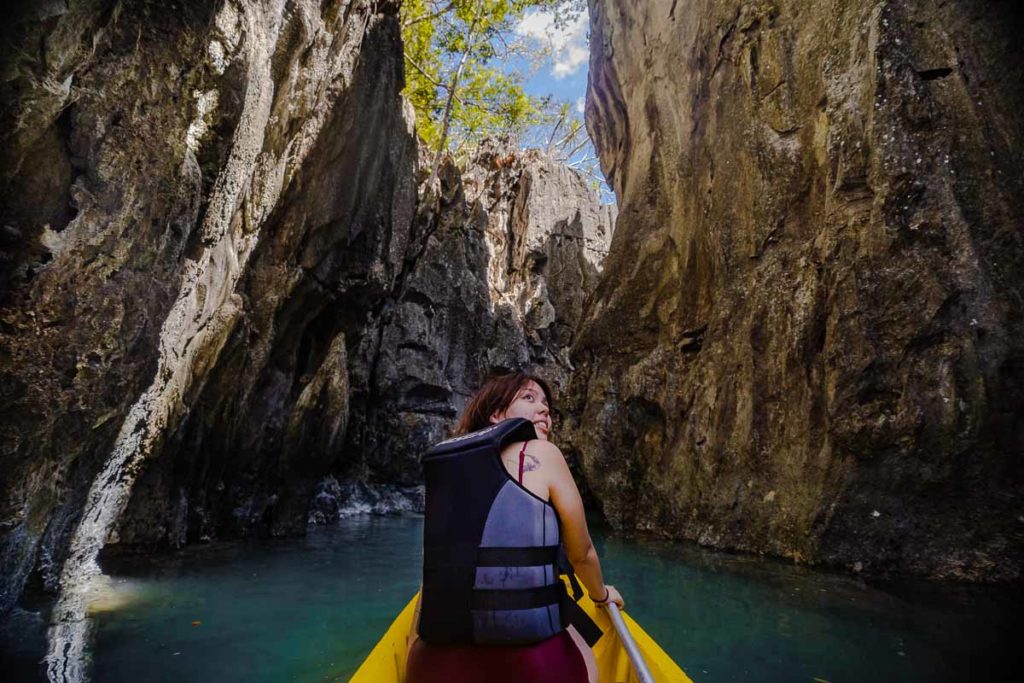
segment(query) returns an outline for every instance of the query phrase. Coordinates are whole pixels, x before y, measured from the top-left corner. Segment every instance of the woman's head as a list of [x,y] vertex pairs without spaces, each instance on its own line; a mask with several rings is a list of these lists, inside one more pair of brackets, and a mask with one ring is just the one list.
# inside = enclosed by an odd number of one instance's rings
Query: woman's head
[[544,380],[536,376],[520,372],[493,376],[488,379],[472,398],[463,414],[456,431],[457,434],[469,433],[505,419],[516,417],[522,417],[534,423],[539,439],[547,440],[552,427],[551,416],[552,399],[550,388]]

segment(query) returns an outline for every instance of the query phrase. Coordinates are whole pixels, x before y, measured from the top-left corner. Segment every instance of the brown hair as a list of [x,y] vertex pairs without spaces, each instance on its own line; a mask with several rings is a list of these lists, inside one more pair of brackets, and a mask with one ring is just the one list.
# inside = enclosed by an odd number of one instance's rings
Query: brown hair
[[479,390],[474,394],[462,415],[454,434],[459,435],[482,429],[490,424],[490,416],[496,412],[500,412],[508,408],[515,399],[518,392],[530,381],[536,382],[544,393],[550,411],[553,411],[553,401],[549,386],[543,379],[531,374],[520,372],[495,375],[488,378]]

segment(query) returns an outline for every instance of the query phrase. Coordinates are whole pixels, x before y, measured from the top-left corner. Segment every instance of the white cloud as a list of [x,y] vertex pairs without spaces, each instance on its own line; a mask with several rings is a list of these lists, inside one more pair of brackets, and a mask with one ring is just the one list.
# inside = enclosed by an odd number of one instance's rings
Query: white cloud
[[575,73],[587,62],[589,55],[586,40],[588,21],[588,14],[584,11],[570,23],[560,28],[555,26],[554,13],[547,11],[534,11],[525,16],[516,27],[516,32],[520,35],[546,44],[551,49],[553,65],[550,72],[554,77],[560,79]]
[[585,97],[578,97],[575,102],[575,110],[582,115],[585,111]]
[[561,78],[572,74],[579,70],[580,66],[587,62],[589,55],[588,50],[583,47],[571,46],[566,52],[564,56],[556,59],[552,73],[557,78]]

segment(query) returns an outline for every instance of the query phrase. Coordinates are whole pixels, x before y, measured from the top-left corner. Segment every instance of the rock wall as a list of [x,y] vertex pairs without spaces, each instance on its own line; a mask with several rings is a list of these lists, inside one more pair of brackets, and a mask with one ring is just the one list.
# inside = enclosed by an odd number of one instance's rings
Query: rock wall
[[[268,310],[302,318],[318,305],[308,293],[330,243],[392,223],[407,231],[413,211],[415,145],[398,97],[402,76],[396,5],[382,2],[321,3],[233,2],[149,4],[86,2],[29,7],[13,24],[19,32],[6,47],[3,222],[18,239],[4,248],[3,355],[3,605],[15,599],[33,565],[46,585],[73,585],[73,567],[91,574],[96,552],[113,530],[139,473],[219,380],[222,363],[236,362],[235,389],[254,392],[235,347],[246,334],[266,353]],[[342,425],[322,412],[340,409],[344,348],[328,340],[312,368],[317,389],[297,394],[287,427],[298,447],[333,438]],[[312,195],[317,162],[330,154],[323,143],[346,133],[362,110],[374,111],[359,133],[335,140],[338,182],[333,195]],[[307,247],[275,264],[273,248]],[[307,435],[304,430],[319,419],[327,423],[326,434]],[[293,308],[275,305],[274,297],[293,299]],[[324,395],[324,409],[310,405]]]
[[[140,480],[117,531],[120,542],[170,544],[251,533],[301,533],[314,487],[337,460],[345,442],[359,348],[367,343],[368,319],[403,274],[418,237],[414,229],[417,152],[410,111],[403,111],[401,47],[395,19],[391,14],[368,24],[347,91],[333,90],[335,102],[318,138],[270,215],[237,288],[243,310],[180,424],[167,430],[167,443]],[[298,68],[294,77],[311,77]]]
[[1024,235],[1024,81],[1007,75],[1021,73],[1020,21],[1011,2],[762,1],[592,0],[587,124],[619,201],[619,221],[598,289],[574,347],[572,450],[581,458],[585,477],[613,523],[709,544],[873,571],[893,570],[942,578],[1020,579],[1024,551],[1021,454],[1024,450]]
[[97,573],[96,556],[102,546],[172,545],[247,534],[294,534],[372,499],[373,510],[405,495],[419,479],[418,455],[446,433],[473,390],[489,370],[528,367],[550,372],[558,385],[570,372],[566,350],[611,233],[612,215],[578,176],[536,154],[520,155],[504,142],[485,146],[464,179],[450,163],[443,165],[440,187],[421,188],[429,155],[418,149],[410,113],[399,96],[403,78],[396,3],[366,0],[328,3],[238,0],[171,3],[85,1],[23,5],[4,34],[3,129],[0,367],[0,610],[15,602],[26,583],[60,593],[49,666],[74,679],[84,664],[84,590]]
[[519,349],[518,365],[537,367],[557,390],[567,383],[574,368],[568,356],[587,296],[594,290],[612,235],[616,211],[614,205],[602,205],[584,176],[538,151],[517,153],[507,143],[486,145],[467,172],[465,181],[487,208],[486,242],[491,255],[487,275],[490,300],[516,325],[503,332],[492,348],[500,349],[491,362],[496,365]]
[[[353,244],[337,227],[351,223],[333,213],[349,205],[331,196],[328,217],[312,222],[335,235],[307,288],[287,291],[283,285],[303,277],[281,278],[295,246],[279,245],[257,253],[252,276],[243,283],[262,286],[245,300],[268,302],[248,312],[191,412],[155,464],[142,476],[118,528],[118,539],[125,544],[173,544],[248,533],[302,533],[308,521],[325,523],[353,507],[346,490],[381,491],[381,500],[415,508],[418,495],[414,488],[421,480],[418,458],[427,446],[447,436],[470,395],[490,371],[535,368],[561,387],[569,374],[566,343],[572,336],[586,294],[593,289],[614,216],[579,175],[537,153],[519,153],[506,142],[486,143],[463,175],[446,163],[437,195],[422,188],[416,215],[398,214],[405,222],[376,222],[359,237],[374,247]],[[313,197],[336,195],[349,166],[326,144],[309,164],[312,183],[291,205],[305,217]],[[419,150],[419,169],[385,187],[404,187],[406,197],[428,173],[429,152]],[[533,320],[537,308],[549,312],[549,319]],[[269,274],[258,278],[263,255]]]

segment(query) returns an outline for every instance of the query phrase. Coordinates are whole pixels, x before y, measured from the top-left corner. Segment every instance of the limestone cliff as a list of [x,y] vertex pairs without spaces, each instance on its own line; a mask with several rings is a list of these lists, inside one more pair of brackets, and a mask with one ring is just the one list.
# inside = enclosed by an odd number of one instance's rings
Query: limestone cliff
[[[250,337],[254,356],[272,353],[268,311],[286,325],[318,309],[312,283],[322,269],[335,266],[329,246],[367,232],[387,235],[368,242],[366,252],[385,243],[400,254],[413,207],[415,145],[398,100],[402,74],[395,3],[358,1],[337,3],[229,0],[221,3],[124,3],[89,1],[30,6],[15,24],[19,34],[5,36],[4,223],[15,238],[5,251],[3,457],[3,604],[15,599],[33,566],[44,583],[60,589],[50,635],[49,676],[58,681],[84,677],[86,636],[85,603],[100,548],[112,539],[140,472],[161,452],[172,452],[179,426],[217,381],[223,363],[241,363],[236,340]],[[344,349],[331,338],[313,368],[309,392],[296,388],[285,427],[296,448],[331,442],[344,422]],[[334,194],[317,194],[318,161],[337,158]],[[264,387],[248,384],[248,367],[237,366],[230,398],[241,403]],[[310,476],[297,464],[280,476],[285,482]],[[342,135],[365,110],[370,112],[358,135]],[[249,471],[267,469],[256,451]],[[232,472],[226,456],[216,464]]]
[[1021,454],[1024,450],[1024,234],[1024,80],[1014,77],[1024,66],[1013,2],[960,2],[664,0],[593,0],[587,122],[621,209],[603,276],[576,343],[572,445],[582,461],[586,479],[613,523],[709,544],[875,571],[894,570],[944,578],[1019,579],[1024,558]]
[[506,321],[506,327],[494,341],[490,355],[493,366],[515,359],[519,367],[536,366],[557,390],[567,382],[573,369],[568,356],[587,296],[594,290],[610,242],[615,218],[615,206],[602,204],[583,176],[536,150],[519,153],[506,144],[485,144],[463,178],[469,192],[486,210],[485,236],[489,257],[487,276],[489,297]]
[[438,206],[421,208],[421,220],[426,222],[418,252],[393,292],[385,298],[370,324],[376,331],[373,344],[360,350],[359,381],[353,385],[353,407],[344,474],[403,484],[420,483],[419,457],[426,446],[446,436],[471,394],[490,371],[531,368],[543,373],[560,392],[571,372],[567,349],[577,326],[584,299],[593,290],[611,234],[614,213],[580,175],[536,152],[520,153],[505,140],[483,143],[461,177],[448,166]]

